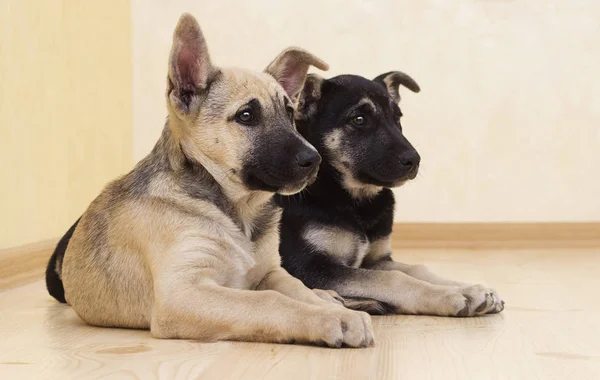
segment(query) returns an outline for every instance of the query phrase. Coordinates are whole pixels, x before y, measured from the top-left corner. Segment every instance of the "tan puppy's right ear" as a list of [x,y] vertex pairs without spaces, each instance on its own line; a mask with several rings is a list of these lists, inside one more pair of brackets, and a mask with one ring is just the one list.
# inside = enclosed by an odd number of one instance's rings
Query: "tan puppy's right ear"
[[316,113],[319,101],[321,97],[321,89],[325,79],[316,74],[309,74],[306,78],[303,88],[299,96],[296,117],[297,120],[309,120]]
[[172,48],[170,53],[168,75],[168,99],[176,110],[184,114],[188,114],[198,109],[199,103],[199,94],[208,87],[209,80],[216,70],[211,63],[206,42],[199,25],[195,18],[190,13],[184,13],[180,18],[174,31]]

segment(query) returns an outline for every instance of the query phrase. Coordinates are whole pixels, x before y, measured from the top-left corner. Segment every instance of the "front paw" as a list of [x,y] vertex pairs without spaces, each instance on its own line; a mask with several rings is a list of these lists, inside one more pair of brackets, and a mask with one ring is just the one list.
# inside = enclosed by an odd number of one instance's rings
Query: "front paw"
[[505,306],[505,301],[501,299],[501,298],[495,289],[488,289],[490,290],[495,301],[493,306],[485,313],[490,314],[494,314],[499,313],[503,311]]
[[371,347],[374,343],[373,332],[371,318],[367,313],[349,310],[344,308],[325,308],[311,317],[308,321],[308,331],[310,331],[310,340],[315,343],[321,343],[333,348],[339,348],[343,346],[359,348],[360,347]]
[[445,308],[450,316],[465,317],[476,316],[485,314],[500,313],[504,308],[504,302],[495,290],[479,285],[469,285],[471,286],[458,287],[454,289],[445,296],[443,301]]

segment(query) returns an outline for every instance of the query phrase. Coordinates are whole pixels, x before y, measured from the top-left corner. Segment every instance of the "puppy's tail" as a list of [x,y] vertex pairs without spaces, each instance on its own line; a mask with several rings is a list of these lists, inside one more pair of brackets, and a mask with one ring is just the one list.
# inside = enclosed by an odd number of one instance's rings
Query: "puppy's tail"
[[61,277],[63,260],[68,244],[79,221],[79,218],[61,239],[57,245],[49,261],[46,271],[46,286],[49,294],[62,303],[66,303],[64,288]]
[[380,315],[391,314],[395,312],[394,308],[388,304],[374,299],[358,297],[342,297],[344,306],[350,309],[354,310],[363,311],[368,313],[372,315]]

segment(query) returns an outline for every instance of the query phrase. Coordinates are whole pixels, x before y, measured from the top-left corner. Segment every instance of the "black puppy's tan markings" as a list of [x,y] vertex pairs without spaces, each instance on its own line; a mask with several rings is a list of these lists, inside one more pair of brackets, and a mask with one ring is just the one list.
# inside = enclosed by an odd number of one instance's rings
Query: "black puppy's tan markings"
[[303,189],[316,175],[321,156],[294,130],[292,107],[305,79],[309,65],[327,70],[326,64],[306,51],[295,48],[286,49],[262,73],[214,67],[211,63],[204,38],[195,19],[184,14],[177,25],[170,58],[167,85],[168,122],[153,151],[128,174],[108,185],[61,241],[48,265],[47,282],[50,293],[62,301],[66,300],[81,318],[93,325],[150,329],[154,337],[211,340],[247,340],[273,342],[312,342],[339,348],[343,344],[354,347],[364,347],[373,344],[371,323],[368,314],[345,309],[326,291],[312,291],[280,267],[278,226],[281,211],[273,201],[273,193],[292,194]]
[[451,316],[467,316],[498,312],[503,309],[503,303],[495,291],[479,285],[473,286],[440,278],[419,264],[415,266],[395,262],[391,259],[390,234],[392,229],[394,209],[394,198],[390,188],[399,186],[416,177],[420,162],[420,156],[404,136],[400,122],[401,113],[397,104],[400,99],[399,86],[403,85],[417,93],[420,89],[416,82],[406,74],[399,72],[388,72],[371,81],[358,76],[344,75],[327,80],[309,74],[299,102],[297,126],[299,130],[319,151],[323,157],[318,178],[302,195],[278,197],[278,202],[285,208],[282,220],[280,250],[284,267],[310,287],[334,290],[345,299],[346,306],[377,314],[386,312]]

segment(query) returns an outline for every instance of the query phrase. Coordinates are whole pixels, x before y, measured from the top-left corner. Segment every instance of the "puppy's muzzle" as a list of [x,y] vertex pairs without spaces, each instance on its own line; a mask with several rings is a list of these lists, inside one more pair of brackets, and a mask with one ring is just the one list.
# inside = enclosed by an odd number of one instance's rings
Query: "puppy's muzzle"
[[316,150],[312,149],[303,149],[296,155],[295,160],[299,167],[298,170],[300,173],[304,173],[305,177],[312,177],[315,172],[317,171],[322,160],[322,158]]
[[412,150],[402,153],[399,157],[399,161],[402,167],[402,173],[406,173],[401,176],[411,180],[416,177],[419,167],[421,158],[420,157],[416,150]]

